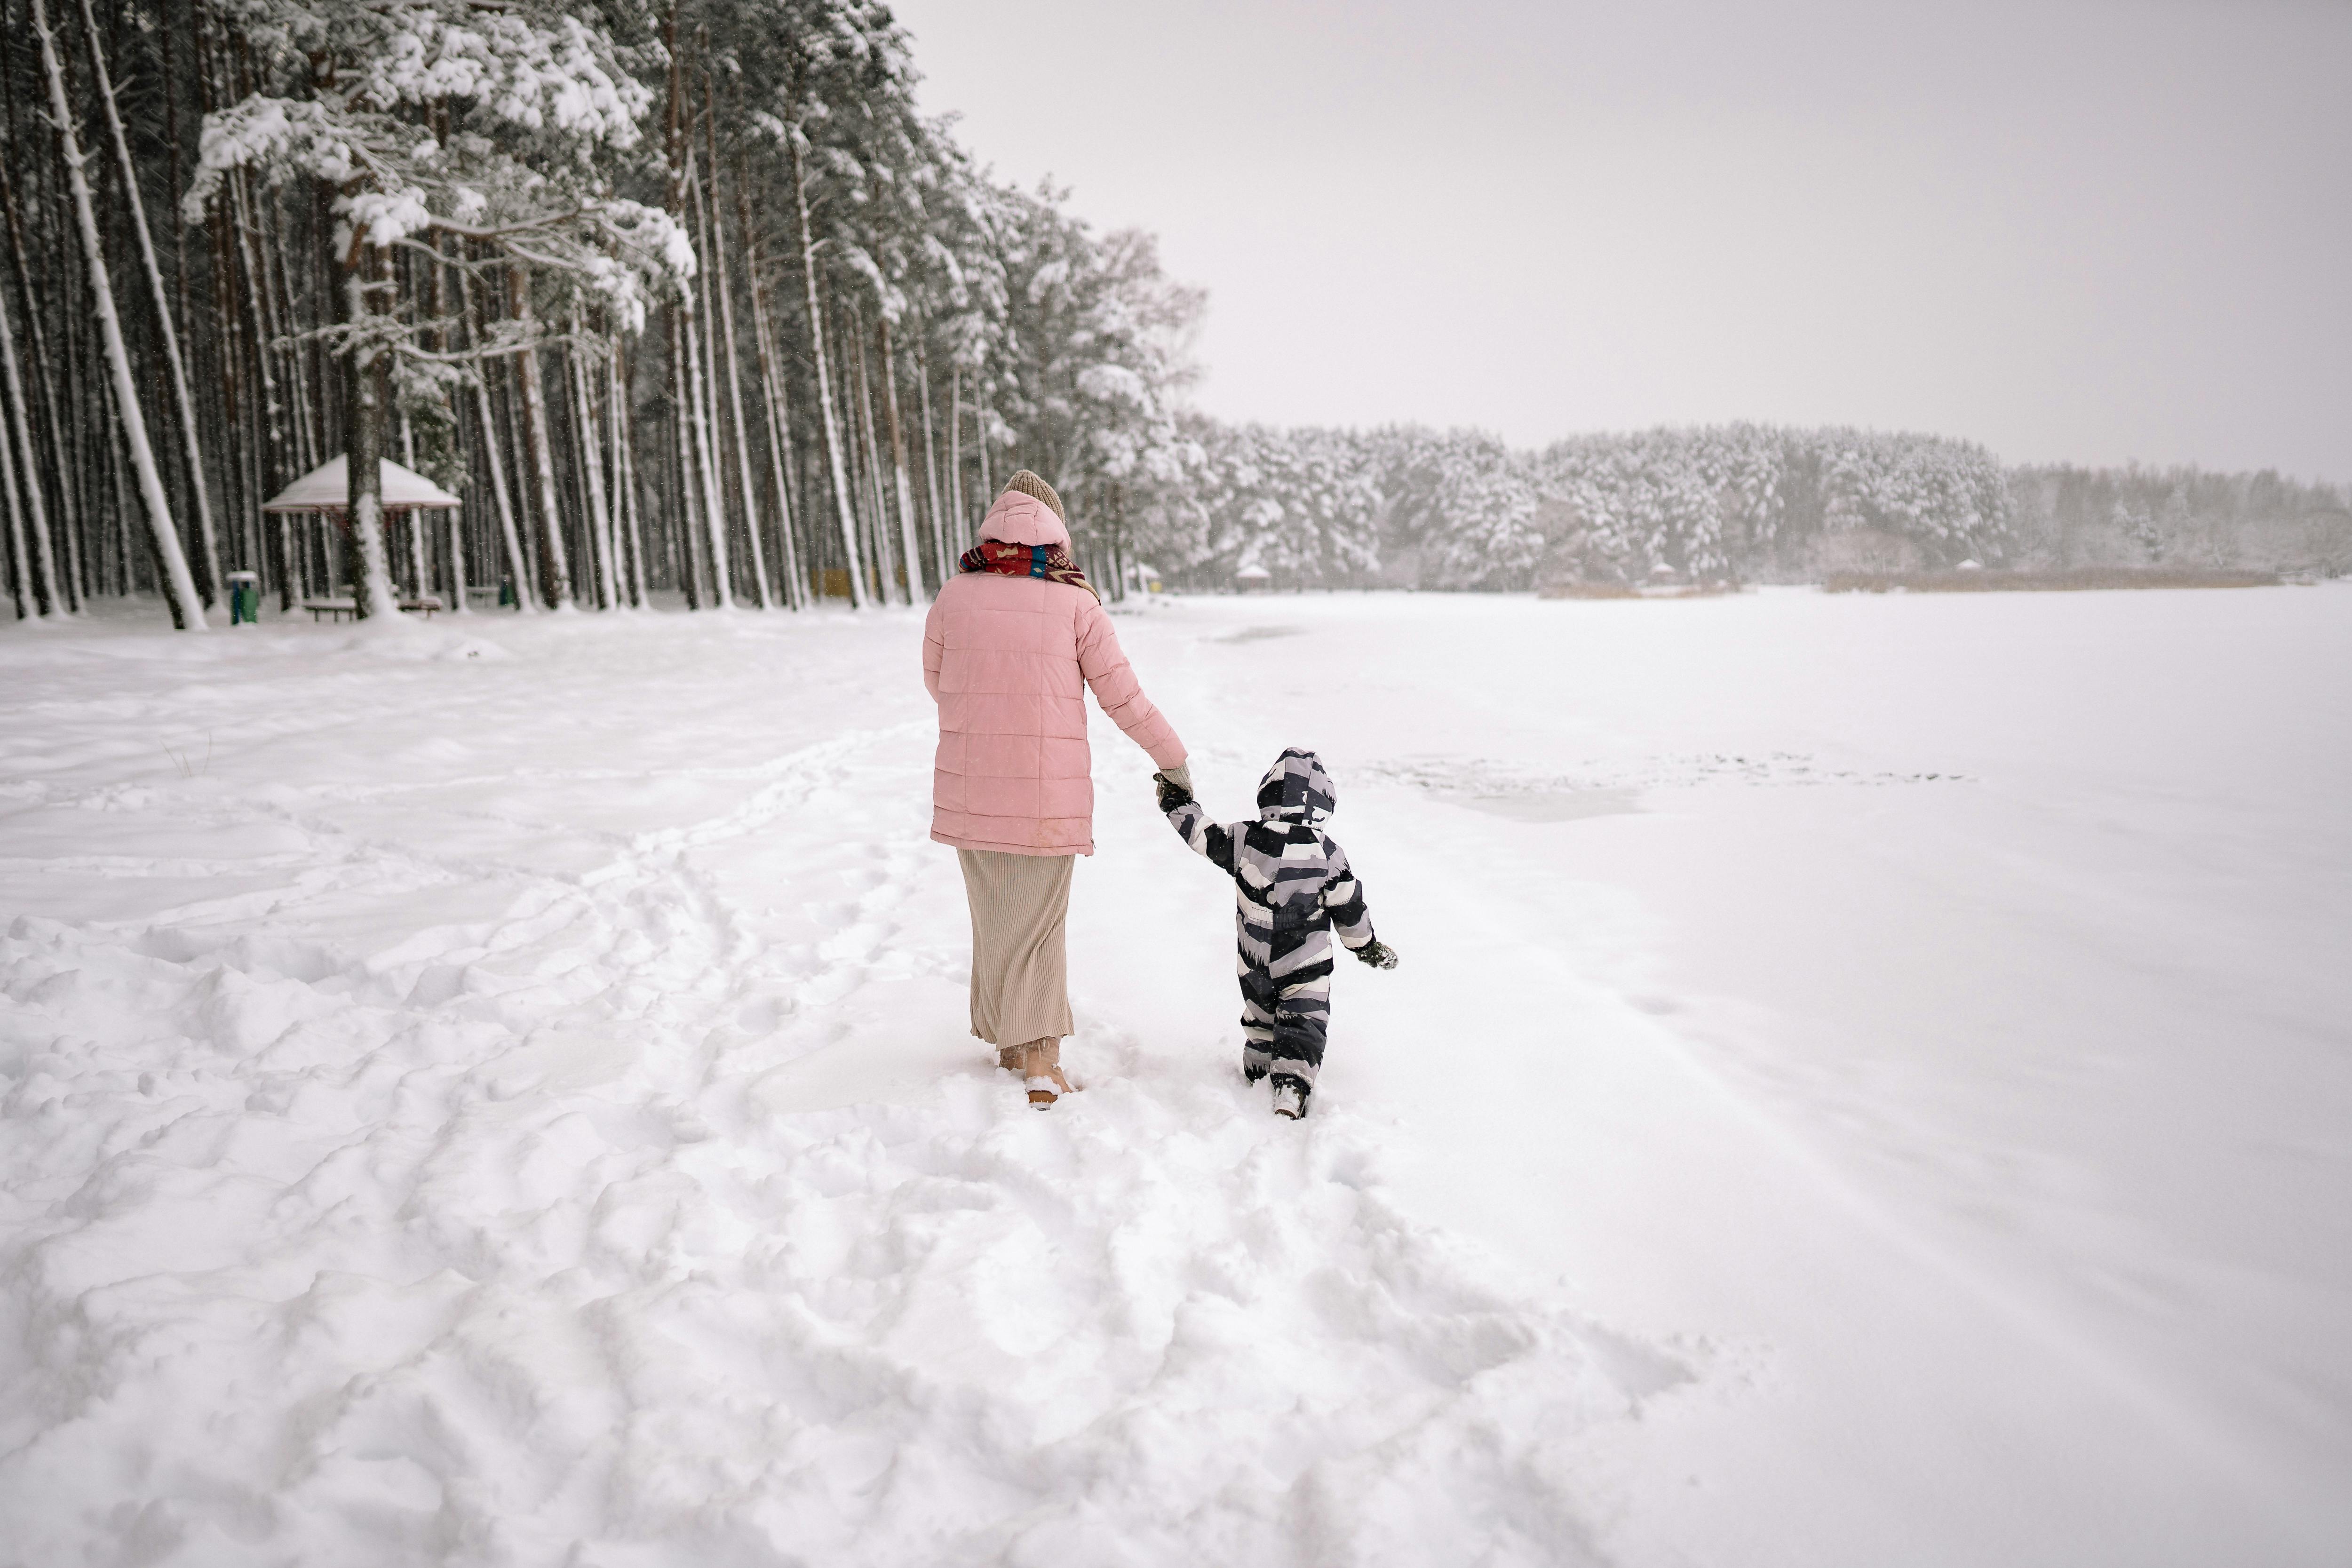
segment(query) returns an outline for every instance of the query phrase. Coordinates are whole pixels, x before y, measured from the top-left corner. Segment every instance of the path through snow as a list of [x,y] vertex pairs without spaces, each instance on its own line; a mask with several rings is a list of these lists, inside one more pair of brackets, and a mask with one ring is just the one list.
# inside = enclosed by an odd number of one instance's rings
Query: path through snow
[[1388,1129],[1343,1107],[1295,1129],[1260,1114],[1219,1053],[1176,1064],[1136,1051],[1137,1018],[1088,1017],[1078,1060],[1096,1085],[1058,1114],[1033,1115],[961,1029],[965,934],[950,858],[925,838],[929,742],[897,616],[861,624],[498,627],[519,654],[436,629],[385,643],[278,635],[165,647],[98,627],[10,646],[20,692],[8,769],[10,923],[0,942],[7,1098],[0,1381],[0,1561],[578,1563],[1578,1562],[1592,1552],[1594,1498],[1575,1486],[1577,1445],[1689,1374],[1675,1358],[1601,1330],[1394,1206],[1383,1187]]

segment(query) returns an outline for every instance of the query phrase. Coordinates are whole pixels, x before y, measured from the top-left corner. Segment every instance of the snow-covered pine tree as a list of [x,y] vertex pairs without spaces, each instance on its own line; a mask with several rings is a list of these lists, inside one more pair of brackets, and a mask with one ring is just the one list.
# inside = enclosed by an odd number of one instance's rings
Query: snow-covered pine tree
[[[232,171],[250,167],[275,183],[299,177],[320,186],[334,220],[330,247],[341,278],[342,319],[318,334],[347,365],[348,516],[361,560],[360,613],[385,616],[397,607],[383,559],[381,462],[390,425],[394,361],[404,387],[441,384],[488,357],[516,355],[544,510],[555,507],[536,356],[542,350],[532,293],[546,286],[570,303],[594,299],[628,332],[640,328],[650,295],[691,278],[696,260],[682,231],[662,212],[614,194],[613,169],[599,157],[635,148],[653,96],[623,67],[611,35],[541,0],[428,8],[366,0],[258,0],[236,17],[242,41],[256,52],[306,60],[308,75],[285,79],[298,92],[256,92],[206,119],[197,174],[183,205],[190,223],[206,222],[208,198]],[[430,349],[388,258],[394,248],[429,250],[432,236],[468,241],[457,266],[508,274],[514,315],[464,349]],[[542,510],[541,586],[550,602],[569,603],[562,521]]]
[[173,304],[166,289],[146,215],[138,168],[133,161],[91,0],[80,0],[79,7],[95,80],[95,95],[115,155],[123,198],[154,313],[165,375],[172,389],[182,438],[198,546],[196,586],[206,607],[218,607],[224,578],[197,412],[175,322]]
[[89,285],[113,401],[116,426],[127,449],[149,528],[153,553],[164,584],[175,627],[185,630],[205,630],[205,616],[181,545],[163,478],[152,447],[125,338],[116,310],[93,198],[87,176],[58,40],[47,18],[45,0],[29,0],[31,18],[39,48],[54,129],[81,242]]

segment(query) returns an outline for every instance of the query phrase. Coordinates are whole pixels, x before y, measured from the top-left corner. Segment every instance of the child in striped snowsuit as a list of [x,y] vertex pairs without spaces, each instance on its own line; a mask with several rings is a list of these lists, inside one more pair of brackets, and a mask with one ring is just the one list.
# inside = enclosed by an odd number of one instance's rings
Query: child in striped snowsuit
[[1294,1119],[1304,1116],[1325,1049],[1332,961],[1331,931],[1362,962],[1383,970],[1396,967],[1397,954],[1376,939],[1360,889],[1340,847],[1319,830],[1337,805],[1334,787],[1313,752],[1287,748],[1260,783],[1257,821],[1213,825],[1190,793],[1188,774],[1156,774],[1161,807],[1188,845],[1235,879],[1237,892],[1237,963],[1244,1006],[1244,1073],[1251,1082],[1271,1077],[1275,1110]]

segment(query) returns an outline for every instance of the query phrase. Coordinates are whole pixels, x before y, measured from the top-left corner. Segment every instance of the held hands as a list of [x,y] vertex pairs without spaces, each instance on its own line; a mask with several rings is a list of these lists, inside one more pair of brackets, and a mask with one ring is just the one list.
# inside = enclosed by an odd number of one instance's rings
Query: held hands
[[1192,802],[1189,767],[1181,763],[1174,768],[1156,773],[1153,776],[1157,790],[1160,807],[1163,814]]
[[1354,955],[1366,964],[1382,970],[1392,970],[1398,965],[1399,958],[1395,950],[1375,939],[1353,950]]

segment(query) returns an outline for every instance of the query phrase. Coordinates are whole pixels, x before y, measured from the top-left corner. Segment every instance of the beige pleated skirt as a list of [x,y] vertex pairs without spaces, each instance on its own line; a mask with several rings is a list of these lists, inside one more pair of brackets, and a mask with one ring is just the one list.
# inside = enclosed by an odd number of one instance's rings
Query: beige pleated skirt
[[971,985],[971,1033],[991,1045],[1012,1046],[1071,1035],[1074,1026],[1066,993],[1066,923],[1075,855],[1036,856],[958,848],[973,928]]

